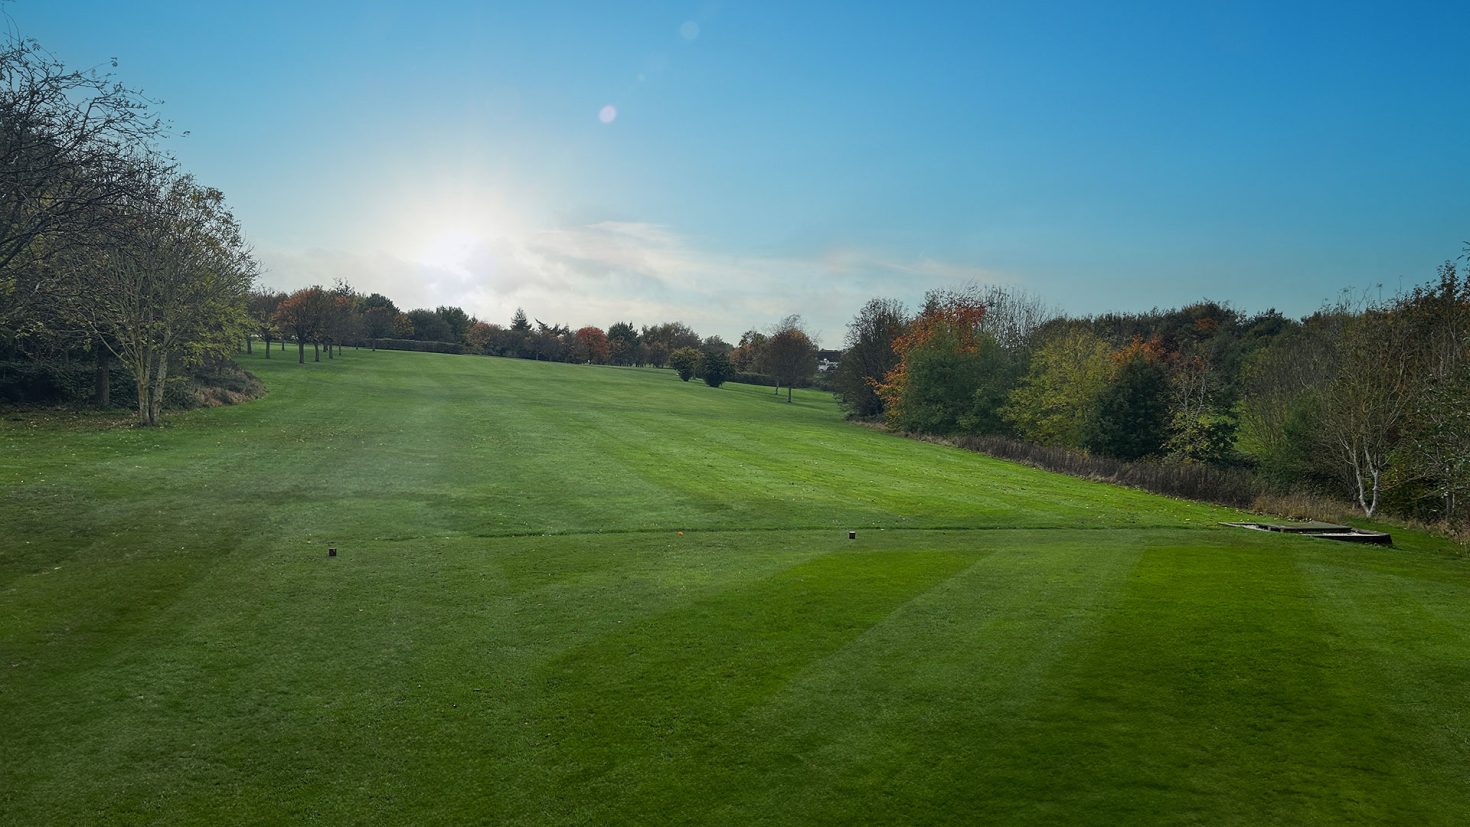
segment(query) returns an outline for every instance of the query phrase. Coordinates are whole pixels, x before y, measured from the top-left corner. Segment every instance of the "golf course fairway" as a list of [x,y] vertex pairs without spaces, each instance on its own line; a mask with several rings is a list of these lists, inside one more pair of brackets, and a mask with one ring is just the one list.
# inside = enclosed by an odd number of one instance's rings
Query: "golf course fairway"
[[1037,824],[1462,822],[1470,807],[1470,564],[1448,542],[1397,528],[1391,549],[1221,528],[1237,512],[1062,476],[848,424],[829,395],[679,382],[671,371],[362,350],[316,364],[258,351],[239,360],[268,385],[266,397],[238,406],[170,413],[163,429],[132,428],[102,417],[9,410],[0,419],[0,822],[18,824],[203,823],[813,824],[992,822]]

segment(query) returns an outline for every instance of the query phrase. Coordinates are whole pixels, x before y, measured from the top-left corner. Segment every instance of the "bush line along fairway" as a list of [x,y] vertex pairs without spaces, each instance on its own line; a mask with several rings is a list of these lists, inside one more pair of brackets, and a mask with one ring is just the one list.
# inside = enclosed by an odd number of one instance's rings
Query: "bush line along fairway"
[[1461,709],[1470,684],[1470,590],[1465,563],[1442,541],[1397,529],[1395,549],[1370,549],[1217,528],[1233,511],[1086,482],[847,425],[826,395],[798,391],[792,406],[763,388],[679,383],[672,372],[350,350],[331,364],[243,357],[272,390],[259,402],[177,415],[164,430],[72,428],[15,414],[0,424],[0,812],[14,823],[271,821],[603,823],[634,820],[749,822],[917,822],[988,818],[1013,822],[1455,820],[1470,809],[1470,728]]

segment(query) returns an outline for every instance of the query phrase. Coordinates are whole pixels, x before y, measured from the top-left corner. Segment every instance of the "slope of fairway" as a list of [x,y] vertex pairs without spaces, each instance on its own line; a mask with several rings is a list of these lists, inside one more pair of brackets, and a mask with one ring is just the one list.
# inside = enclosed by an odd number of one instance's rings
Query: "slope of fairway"
[[0,818],[13,823],[180,822],[899,822],[1458,821],[1470,808],[1470,724],[1461,710],[1470,682],[1470,569],[1440,541],[1407,533],[1389,550],[1217,528],[1226,511],[1050,474],[847,425],[826,395],[800,392],[791,406],[762,388],[679,383],[670,372],[352,350],[330,364],[244,357],[272,391],[252,404],[176,415],[165,430],[103,429],[14,415],[0,423]]

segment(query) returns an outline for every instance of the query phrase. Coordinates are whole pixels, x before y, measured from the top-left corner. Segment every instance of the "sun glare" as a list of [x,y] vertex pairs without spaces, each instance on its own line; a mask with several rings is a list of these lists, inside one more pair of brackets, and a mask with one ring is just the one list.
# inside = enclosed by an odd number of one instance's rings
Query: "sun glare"
[[481,234],[457,228],[440,231],[432,236],[419,253],[417,261],[428,266],[448,270],[462,269],[473,255],[475,249],[483,240]]

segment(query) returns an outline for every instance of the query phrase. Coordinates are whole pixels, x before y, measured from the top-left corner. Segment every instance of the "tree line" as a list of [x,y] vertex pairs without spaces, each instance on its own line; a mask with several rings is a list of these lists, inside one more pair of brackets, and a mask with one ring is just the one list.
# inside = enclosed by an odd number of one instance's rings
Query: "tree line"
[[817,347],[798,316],[788,316],[766,332],[749,329],[735,346],[716,335],[703,337],[681,321],[639,327],[621,320],[605,329],[589,325],[576,329],[531,318],[519,307],[507,325],[483,321],[454,306],[401,311],[390,298],[377,293],[362,295],[342,280],[330,287],[312,286],[288,293],[263,290],[251,292],[248,302],[249,323],[242,348],[250,352],[256,339],[265,343],[268,358],[271,344],[296,343],[298,362],[306,362],[306,346],[311,345],[315,362],[325,353],[330,360],[341,345],[459,353],[599,365],[671,367],[684,382],[696,378],[715,388],[731,379],[788,389],[807,384],[816,372]]
[[833,385],[852,416],[882,419],[895,430],[940,435],[980,435],[1119,459],[1244,470],[1269,491],[1322,493],[1351,501],[1367,517],[1383,510],[1458,526],[1470,525],[1470,276],[1447,260],[1432,280],[1396,295],[1346,297],[1302,319],[1290,319],[1273,310],[1250,316],[1220,302],[1206,301],[1176,309],[1077,317],[1061,316],[1024,291],[992,287],[931,291],[915,312],[890,299],[872,299],[853,318]]
[[0,362],[29,365],[86,360],[96,361],[98,395],[105,400],[111,391],[110,368],[119,364],[130,375],[140,424],[158,425],[168,386],[179,373],[230,353],[246,326],[245,298],[259,269],[221,192],[195,180],[158,146],[169,127],[151,112],[152,101],[117,81],[110,72],[70,70],[32,40],[11,36],[0,47]]

